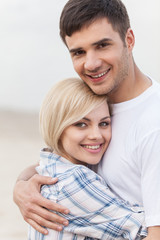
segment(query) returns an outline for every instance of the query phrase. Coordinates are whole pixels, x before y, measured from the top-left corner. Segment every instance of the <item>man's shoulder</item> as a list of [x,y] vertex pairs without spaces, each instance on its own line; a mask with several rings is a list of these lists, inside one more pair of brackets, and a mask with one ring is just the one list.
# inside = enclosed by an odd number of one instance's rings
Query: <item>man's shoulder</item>
[[160,114],[160,83],[152,79],[152,86],[145,92],[141,102],[142,104],[143,112],[142,110],[140,115],[142,119],[143,122],[145,117],[146,122],[148,119],[150,122],[150,120],[152,121],[157,119],[159,122]]
[[152,87],[151,85],[152,92],[156,95],[154,96],[159,98],[160,96],[160,82],[157,81],[153,79],[151,79],[152,81]]

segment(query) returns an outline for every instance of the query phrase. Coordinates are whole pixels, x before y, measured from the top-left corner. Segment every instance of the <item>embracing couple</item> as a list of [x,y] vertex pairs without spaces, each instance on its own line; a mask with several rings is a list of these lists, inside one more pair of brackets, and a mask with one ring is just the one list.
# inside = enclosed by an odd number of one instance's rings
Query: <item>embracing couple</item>
[[154,80],[142,73],[135,63],[132,54],[135,42],[134,34],[130,26],[129,18],[124,4],[119,0],[69,0],[64,7],[60,20],[60,34],[70,53],[75,71],[77,72],[81,79],[67,79],[56,84],[49,92],[44,100],[40,113],[40,126],[42,135],[48,148],[41,151],[40,162],[36,166],[32,166],[22,172],[17,181],[14,191],[14,200],[19,207],[25,220],[30,224],[28,239],[33,240],[48,239],[79,239],[137,239],[156,240],[160,239],[160,158],[160,85]]

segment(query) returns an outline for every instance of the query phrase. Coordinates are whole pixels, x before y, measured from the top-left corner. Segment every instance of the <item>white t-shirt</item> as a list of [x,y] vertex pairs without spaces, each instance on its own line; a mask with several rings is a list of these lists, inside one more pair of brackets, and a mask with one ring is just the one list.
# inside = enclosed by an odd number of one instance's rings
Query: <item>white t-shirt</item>
[[112,139],[103,159],[99,165],[98,172],[106,181],[107,183],[118,196],[128,201],[132,204],[137,203],[144,206],[146,218],[145,218],[147,226],[151,226],[160,225],[160,86],[156,81],[152,80],[152,86],[140,95],[132,100],[113,105],[112,128]]

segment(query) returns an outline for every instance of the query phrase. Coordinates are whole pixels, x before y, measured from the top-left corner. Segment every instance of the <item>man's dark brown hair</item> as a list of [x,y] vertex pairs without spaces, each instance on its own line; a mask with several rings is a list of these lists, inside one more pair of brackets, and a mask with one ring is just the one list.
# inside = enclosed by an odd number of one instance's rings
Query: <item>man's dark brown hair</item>
[[65,37],[67,36],[71,36],[74,32],[78,31],[84,26],[88,26],[93,22],[98,19],[103,18],[105,17],[112,26],[114,30],[118,32],[123,42],[125,43],[125,39],[126,33],[129,27],[130,27],[130,23],[127,11],[123,3],[119,0],[69,0],[64,7],[60,18],[60,35],[64,43],[66,43],[65,41]]

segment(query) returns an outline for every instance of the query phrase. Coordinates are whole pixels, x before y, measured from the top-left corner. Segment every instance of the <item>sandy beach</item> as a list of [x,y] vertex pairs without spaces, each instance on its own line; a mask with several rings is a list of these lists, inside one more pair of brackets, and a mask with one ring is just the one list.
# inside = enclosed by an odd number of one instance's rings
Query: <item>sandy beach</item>
[[27,239],[27,233],[28,225],[24,222],[23,218],[20,213],[18,207],[14,203],[12,199],[12,194],[14,185],[17,177],[22,170],[29,165],[34,163],[38,161],[39,157],[39,150],[43,147],[43,142],[40,136],[38,128],[38,114],[34,113],[23,113],[4,111],[0,111],[0,165],[1,163],[0,172],[1,183],[0,206],[0,240],[23,240]]

